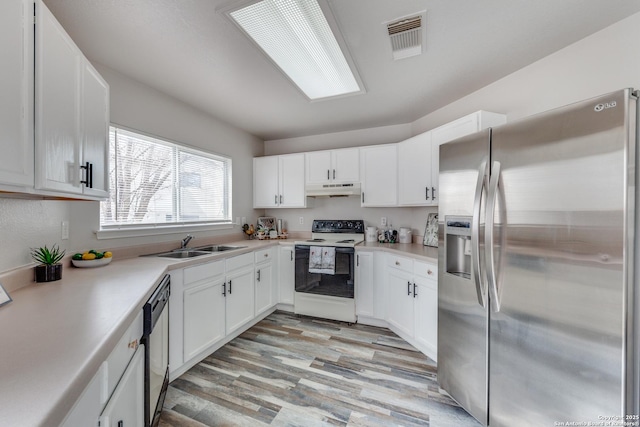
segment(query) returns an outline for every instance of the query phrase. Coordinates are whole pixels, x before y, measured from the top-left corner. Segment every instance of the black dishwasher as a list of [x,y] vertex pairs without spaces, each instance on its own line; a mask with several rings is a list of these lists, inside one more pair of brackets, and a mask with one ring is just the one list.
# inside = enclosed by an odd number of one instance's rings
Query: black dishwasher
[[145,408],[144,412],[145,426],[157,426],[167,390],[169,379],[169,314],[170,276],[166,274],[144,307],[144,329],[142,341],[145,345]]

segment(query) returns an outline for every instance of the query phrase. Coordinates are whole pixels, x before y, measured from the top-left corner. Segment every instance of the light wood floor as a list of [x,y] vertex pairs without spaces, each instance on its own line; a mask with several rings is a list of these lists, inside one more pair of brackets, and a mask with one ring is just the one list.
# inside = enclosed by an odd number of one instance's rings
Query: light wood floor
[[280,312],[275,312],[207,358],[170,384],[160,423],[161,427],[222,426],[394,426],[475,427],[480,425],[450,399],[437,391],[435,363],[387,329],[323,320]]

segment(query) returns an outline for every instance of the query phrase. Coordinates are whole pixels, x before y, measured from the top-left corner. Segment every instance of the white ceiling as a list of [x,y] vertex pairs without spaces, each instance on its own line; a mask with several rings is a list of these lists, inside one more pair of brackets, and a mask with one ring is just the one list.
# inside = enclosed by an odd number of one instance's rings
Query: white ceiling
[[[358,129],[411,122],[615,22],[640,11],[640,1],[634,0],[413,0],[328,0],[366,88],[365,94],[310,103],[235,26],[216,10],[229,0],[43,0],[89,59],[107,66],[198,108],[266,140]],[[427,45],[425,54],[393,62],[383,22],[427,9]]]

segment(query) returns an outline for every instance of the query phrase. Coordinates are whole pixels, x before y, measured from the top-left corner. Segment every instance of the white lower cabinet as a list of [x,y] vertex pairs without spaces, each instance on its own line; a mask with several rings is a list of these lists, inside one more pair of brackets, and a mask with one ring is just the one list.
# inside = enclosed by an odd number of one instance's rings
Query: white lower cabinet
[[170,324],[170,379],[175,379],[206,356],[239,334],[273,310],[278,298],[276,283],[278,265],[274,260],[279,250],[278,245],[243,254],[171,271],[172,289],[170,300],[171,319]]
[[223,294],[224,281],[224,261],[218,261],[212,263],[186,268],[184,274],[185,279],[183,295],[183,344],[184,360],[189,360],[225,336],[225,298]]
[[273,307],[276,300],[274,271],[275,272],[273,260],[277,249],[273,247],[255,252],[255,316],[261,314]]
[[226,316],[226,335],[231,334],[248,322],[254,318],[255,308],[254,269],[254,257],[252,252],[247,254],[241,255],[226,260],[227,273],[225,298]]
[[279,293],[278,301],[283,304],[294,305],[295,277],[295,247],[287,245],[279,247],[278,271]]
[[[171,342],[183,349],[181,353],[175,347],[172,353],[182,356],[177,360],[172,360],[171,372],[175,371],[183,364],[198,356],[253,319],[255,311],[254,268],[254,253],[248,253],[223,260],[219,260],[184,268],[182,272],[182,291],[178,288],[179,280],[175,281],[176,285],[171,296],[181,293],[182,310],[173,313],[171,322],[182,323],[181,327],[170,329],[180,335],[172,337]],[[182,319],[173,320],[173,315],[178,314],[182,313]],[[178,280],[179,274],[172,272],[172,287],[174,274]],[[181,303],[177,297],[172,302]]]
[[386,274],[388,307],[387,308],[387,319],[390,324],[395,327],[408,336],[413,337],[414,333],[414,309],[413,284],[413,260],[393,255],[388,255],[387,262],[387,270]]
[[374,317],[374,288],[373,265],[373,260],[374,254],[371,252],[366,252],[356,251],[355,283],[355,292],[356,314],[359,317],[365,316],[368,317]]
[[143,427],[144,423],[144,345],[140,345],[135,353],[110,399],[100,417],[99,423],[100,427]]
[[386,319],[392,329],[433,360],[437,359],[438,292],[437,287],[437,267],[429,263],[387,253],[385,275],[387,308]]
[[104,389],[104,376],[105,364],[103,363],[98,372],[83,392],[81,396],[63,422],[60,427],[75,427],[79,426],[98,427],[99,417],[105,402]]
[[415,277],[415,288],[416,294],[414,308],[414,336],[419,348],[433,359],[436,360],[437,356],[438,307],[437,278],[427,279],[417,275]]
[[119,427],[118,421],[123,421],[123,426],[143,426],[144,408],[144,346],[139,343],[143,332],[143,319],[141,310],[134,322],[130,325],[108,357],[102,364],[97,372],[61,425],[61,427],[96,426],[104,427],[109,426]]

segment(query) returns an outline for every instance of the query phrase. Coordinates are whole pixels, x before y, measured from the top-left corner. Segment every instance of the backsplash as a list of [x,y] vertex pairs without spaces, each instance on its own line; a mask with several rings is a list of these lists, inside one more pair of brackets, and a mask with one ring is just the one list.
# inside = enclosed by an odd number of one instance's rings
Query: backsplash
[[[360,207],[360,197],[349,197],[315,198],[312,208],[302,209],[269,209],[265,211],[267,216],[273,216],[283,220],[283,227],[291,231],[310,231],[313,219],[363,219],[366,226],[374,226],[381,229],[381,217],[386,217],[388,226],[398,230],[402,227],[409,227],[413,230],[414,240],[422,241],[421,236],[424,234],[428,213],[437,213],[437,207],[398,207],[376,208],[366,208]],[[302,216],[304,224],[299,224]]]

